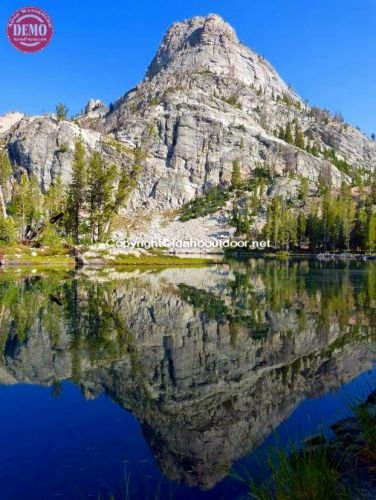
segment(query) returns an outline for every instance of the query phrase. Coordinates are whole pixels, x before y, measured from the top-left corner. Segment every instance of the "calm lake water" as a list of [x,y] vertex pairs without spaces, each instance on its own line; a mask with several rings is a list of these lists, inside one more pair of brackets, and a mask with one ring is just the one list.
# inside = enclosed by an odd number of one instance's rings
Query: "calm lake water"
[[153,499],[237,499],[245,496],[246,487],[229,473],[230,469],[245,477],[261,478],[266,472],[262,465],[272,444],[298,443],[317,432],[329,433],[329,425],[350,413],[350,406],[376,388],[376,263],[321,263],[314,260],[253,260],[199,268],[135,269],[95,271],[7,271],[0,274],[0,341],[2,353],[0,368],[0,499]]

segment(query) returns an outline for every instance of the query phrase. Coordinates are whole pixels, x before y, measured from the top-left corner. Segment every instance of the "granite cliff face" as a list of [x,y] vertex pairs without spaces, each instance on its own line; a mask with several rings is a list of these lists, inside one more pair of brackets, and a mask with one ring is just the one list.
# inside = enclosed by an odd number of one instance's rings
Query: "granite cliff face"
[[59,172],[68,182],[72,157],[72,147],[75,137],[82,135],[89,149],[100,148],[104,137],[132,146],[139,144],[148,136],[148,157],[137,187],[127,205],[127,209],[165,209],[177,208],[214,185],[225,185],[230,182],[232,162],[236,159],[240,160],[243,178],[251,177],[257,167],[268,167],[274,175],[285,176],[294,174],[308,178],[314,184],[320,177],[336,186],[348,178],[330,162],[315,156],[276,137],[276,130],[290,122],[299,123],[307,140],[325,149],[333,148],[339,158],[343,158],[355,168],[373,169],[376,161],[376,144],[357,130],[322,111],[311,109],[281,78],[268,62],[240,42],[232,28],[217,15],[209,15],[174,24],[167,32],[155,57],[150,65],[143,82],[107,109],[100,101],[90,100],[84,113],[76,118],[75,123],[63,121],[58,123],[51,116],[37,117],[13,116],[14,124],[9,116],[0,118],[0,134],[16,171],[23,169],[38,176],[45,190]]
[[99,121],[98,126],[108,133],[112,133],[121,141],[138,141],[146,123],[154,125],[156,134],[152,151],[153,165],[146,169],[140,180],[140,186],[133,198],[133,204],[162,208],[179,206],[214,185],[228,184],[231,177],[232,161],[240,159],[243,178],[251,177],[257,166],[268,166],[275,175],[301,175],[315,182],[320,176],[338,186],[346,176],[340,173],[335,166],[277,138],[274,131],[279,127],[297,120],[307,138],[325,148],[333,148],[354,166],[374,168],[376,156],[376,145],[357,130],[311,110],[293,90],[287,86],[272,67],[260,56],[240,43],[231,27],[215,14],[204,18],[195,18],[172,26],[165,36],[159,49],[147,72],[144,82],[115,104],[114,110]]
[[[272,272],[255,261],[246,269],[240,265],[204,268],[198,272],[182,269],[167,269],[159,273],[109,273],[108,277],[88,271],[78,280],[69,276],[55,281],[37,276],[18,283],[21,300],[15,300],[12,307],[0,307],[1,342],[4,350],[0,373],[1,383],[23,382],[49,385],[69,378],[80,384],[85,397],[94,398],[104,391],[119,404],[136,415],[159,464],[167,477],[192,485],[209,488],[222,478],[233,462],[246,454],[292,412],[300,401],[335,388],[372,366],[374,355],[374,329],[372,325],[372,297],[368,295],[367,281],[358,282],[355,274],[333,270],[331,284],[318,291],[305,289],[305,271],[309,283],[307,263],[290,267],[288,271],[282,262]],[[0,292],[4,304],[16,296],[14,288],[4,285]],[[362,291],[363,301],[357,303],[353,288],[353,278]],[[59,299],[61,306],[50,300],[51,294]],[[320,274],[319,265],[314,271],[316,279]],[[276,274],[285,281],[275,280]],[[19,316],[19,307],[25,315]]]
[[26,171],[29,175],[34,174],[40,179],[41,187],[47,191],[51,183],[56,176],[61,175],[64,182],[69,183],[74,150],[74,141],[81,135],[89,151],[98,147],[100,140],[100,134],[94,131],[80,128],[76,124],[66,121],[59,121],[53,115],[49,116],[23,117],[8,131],[6,138],[8,152],[12,162],[14,171],[17,176],[22,171]]

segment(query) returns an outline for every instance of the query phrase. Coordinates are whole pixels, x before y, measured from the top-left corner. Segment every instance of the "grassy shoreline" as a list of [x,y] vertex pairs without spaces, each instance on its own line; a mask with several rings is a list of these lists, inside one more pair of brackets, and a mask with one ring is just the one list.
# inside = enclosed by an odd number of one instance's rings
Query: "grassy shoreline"
[[[216,259],[208,257],[181,257],[174,255],[143,255],[139,256],[131,255],[118,255],[111,258],[105,258],[100,254],[92,258],[86,258],[88,264],[84,267],[109,267],[132,266],[198,266],[218,264],[222,262],[222,258]],[[50,267],[55,266],[64,266],[75,267],[75,260],[73,256],[66,254],[51,255],[29,251],[20,255],[16,253],[2,253],[0,247],[0,252],[3,256],[6,262],[0,268],[4,269],[6,268],[42,266]]]
[[[185,254],[180,256],[175,254],[166,254],[161,251],[156,251],[145,254],[138,255],[130,253],[119,253],[111,255],[107,252],[92,252],[90,256],[83,251],[82,255],[87,262],[87,267],[100,267],[143,266],[165,267],[172,266],[204,266],[223,263],[229,258],[241,259],[248,258],[283,259],[296,258],[312,258],[322,260],[375,260],[375,255],[349,254],[327,254],[296,252],[273,252],[269,251],[251,252],[224,252],[224,254],[204,254],[196,255]],[[0,244],[0,261],[2,257],[5,262],[0,268],[31,267],[35,266],[58,267],[62,266],[75,267],[75,258],[65,249],[53,251],[47,247],[41,248],[32,248],[22,245],[8,246]]]

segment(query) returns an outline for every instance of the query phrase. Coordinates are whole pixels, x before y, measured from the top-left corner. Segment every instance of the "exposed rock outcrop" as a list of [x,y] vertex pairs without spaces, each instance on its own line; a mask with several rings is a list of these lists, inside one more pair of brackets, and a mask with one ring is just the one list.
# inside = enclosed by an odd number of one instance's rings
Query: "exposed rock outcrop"
[[9,112],[2,116],[0,116],[0,138],[10,130],[15,124],[21,120],[24,116],[22,113],[16,112]]
[[7,148],[16,175],[25,170],[30,175],[36,175],[40,181],[41,186],[44,190],[48,189],[52,181],[56,176],[61,175],[63,182],[69,183],[74,152],[74,143],[79,137],[83,139],[89,151],[94,149],[99,145],[101,138],[100,134],[94,130],[82,129],[73,122],[59,121],[52,115],[50,116],[24,117],[11,128],[7,136]]
[[85,108],[84,113],[87,115],[98,111],[102,111],[107,109],[106,105],[100,100],[98,99],[90,99],[86,105]]

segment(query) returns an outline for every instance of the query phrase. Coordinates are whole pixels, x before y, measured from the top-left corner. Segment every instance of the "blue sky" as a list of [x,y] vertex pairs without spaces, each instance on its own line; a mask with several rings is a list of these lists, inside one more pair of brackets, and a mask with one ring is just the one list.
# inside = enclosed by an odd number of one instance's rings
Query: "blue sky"
[[[108,103],[119,97],[141,80],[166,30],[172,22],[194,16],[218,13],[234,26],[240,39],[271,62],[286,81],[311,103],[343,113],[347,121],[369,133],[376,131],[376,91],[375,87],[376,69],[376,0],[199,0],[119,1],[36,0],[32,2],[26,1],[2,0],[0,7],[0,62],[1,66],[0,89],[0,114],[15,109],[32,114],[53,111],[56,103],[60,101],[66,103],[72,113],[78,112],[92,96]],[[7,20],[13,11],[26,5],[33,5],[45,9],[53,19],[55,32],[51,44],[42,52],[35,54],[21,54],[9,44],[5,31]]]

